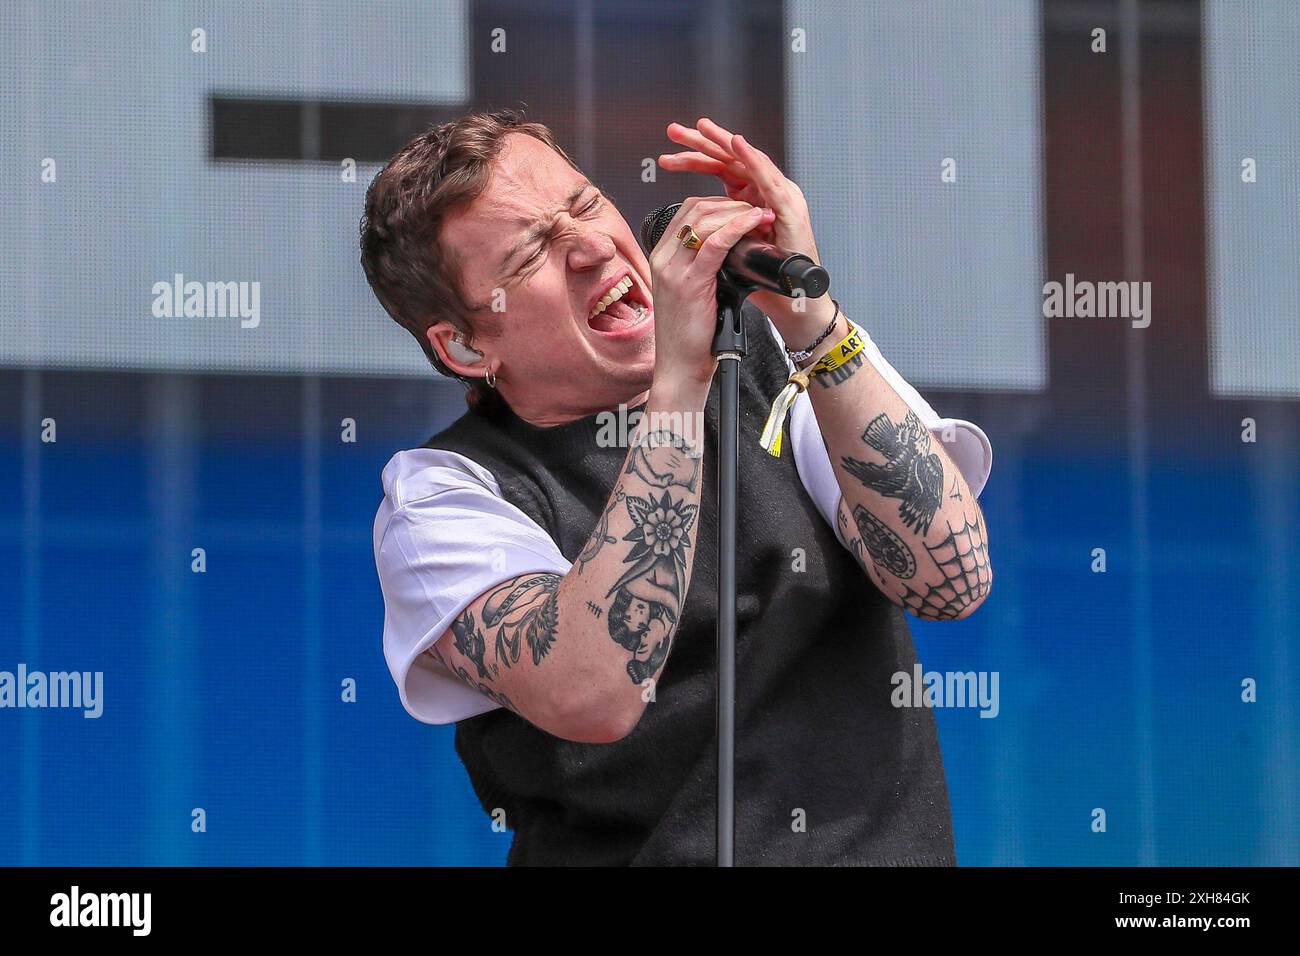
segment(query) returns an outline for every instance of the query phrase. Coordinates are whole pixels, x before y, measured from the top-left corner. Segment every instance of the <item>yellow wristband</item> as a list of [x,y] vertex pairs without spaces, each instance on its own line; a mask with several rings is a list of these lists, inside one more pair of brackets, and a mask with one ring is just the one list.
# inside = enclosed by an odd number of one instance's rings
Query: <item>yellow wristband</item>
[[836,370],[846,364],[864,349],[863,334],[849,322],[849,333],[809,369],[792,372],[787,383],[774,399],[760,439],[760,445],[774,457],[781,457],[783,425],[790,408],[800,393],[806,389],[812,376]]
[[836,370],[845,364],[862,351],[864,344],[862,334],[856,327],[851,325],[848,335],[823,356],[807,371],[810,376]]

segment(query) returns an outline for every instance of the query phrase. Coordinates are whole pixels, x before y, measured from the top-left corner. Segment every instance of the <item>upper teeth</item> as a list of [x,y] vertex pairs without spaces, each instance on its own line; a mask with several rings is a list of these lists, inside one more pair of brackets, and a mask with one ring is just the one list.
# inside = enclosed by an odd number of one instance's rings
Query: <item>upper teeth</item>
[[631,288],[633,284],[630,275],[625,277],[613,287],[594,305],[588,318],[593,318],[614,302],[620,300]]

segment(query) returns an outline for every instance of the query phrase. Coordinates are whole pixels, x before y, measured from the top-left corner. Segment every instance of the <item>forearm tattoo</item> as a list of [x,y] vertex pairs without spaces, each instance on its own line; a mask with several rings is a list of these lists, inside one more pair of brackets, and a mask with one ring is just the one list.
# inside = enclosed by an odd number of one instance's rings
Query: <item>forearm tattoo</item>
[[649,432],[640,438],[630,454],[625,474],[635,474],[652,487],[665,488],[676,485],[695,492],[699,473],[700,453],[684,438],[671,431],[661,429]]
[[[626,666],[632,683],[639,685],[656,673],[668,656],[687,588],[692,542],[690,534],[699,507],[669,492],[675,486],[694,492],[699,484],[700,458],[688,441],[671,431],[657,430],[644,436],[630,454],[625,475],[634,475],[661,494],[636,495],[620,487],[610,506],[622,502],[632,526],[622,540],[631,544],[622,561],[627,567],[605,596],[612,599],[604,618],[611,638],[632,655]],[[601,526],[612,544],[606,519]],[[588,607],[595,615],[599,609]]]
[[915,558],[907,544],[880,519],[859,504],[854,506],[853,516],[863,545],[873,560],[882,568],[899,579],[908,579],[915,576],[917,568]]
[[[503,667],[508,669],[520,661],[523,646],[527,645],[533,666],[539,665],[553,647],[558,631],[558,604],[557,589],[562,577],[555,574],[546,573],[524,576],[508,581],[491,591],[482,606],[482,623],[477,620],[473,611],[468,608],[451,623],[453,648],[475,667],[472,675],[465,666],[450,662],[433,646],[433,656],[466,683],[494,701],[518,712],[506,696],[488,684],[499,676]],[[491,639],[491,652],[489,656],[489,635]]]
[[596,529],[577,559],[579,576],[585,572],[586,565],[596,557],[606,544],[616,544],[616,538],[608,533],[609,520],[611,515],[625,498],[624,492],[620,484],[611,498],[600,518]]
[[537,574],[507,582],[493,591],[483,605],[484,626],[490,630],[496,628],[496,660],[508,667],[519,661],[521,637],[528,645],[534,665],[540,664],[554,643],[558,623],[557,590],[561,577],[555,574]]
[[869,462],[846,456],[842,458],[843,467],[866,487],[886,497],[900,499],[899,514],[905,526],[923,535],[927,532],[943,497],[944,475],[941,460],[931,449],[931,440],[928,430],[910,409],[901,424],[896,424],[884,413],[879,414],[867,426],[862,435],[862,441],[882,456],[883,462]]
[[475,689],[490,700],[518,714],[519,710],[505,693],[495,690],[481,681],[475,679],[465,667],[452,663],[440,652],[435,644],[426,652],[436,659],[441,665],[467,685]]
[[688,552],[691,547],[690,531],[697,513],[697,506],[672,497],[666,489],[659,498],[628,495],[625,503],[633,527],[622,540],[633,543],[623,561],[629,566],[605,596],[614,598],[606,619],[611,638],[634,655],[626,667],[633,683],[639,684],[656,672],[667,656],[680,614],[688,573]]
[[822,372],[813,376],[811,380],[817,383],[823,388],[832,388],[841,384],[851,378],[862,365],[864,360],[864,355],[860,352],[837,368],[828,372]]
[[[991,588],[991,573],[982,513],[977,505],[973,524],[963,517],[960,530],[948,525],[948,533],[937,546],[924,545],[926,561],[924,571],[909,546],[877,517],[860,504],[853,507],[853,528],[848,524],[846,503],[837,512],[840,530],[857,562],[865,569],[885,594],[920,618],[932,620],[956,619],[967,607],[983,598]],[[886,581],[883,571],[892,576],[892,581]]]
[[937,585],[926,584],[923,593],[902,582],[901,602],[919,617],[934,620],[948,620],[956,618],[970,605],[983,598],[991,586],[991,576],[982,514],[977,511],[973,524],[964,520],[960,529],[949,528],[949,533],[937,547],[925,547],[944,579]]
[[[693,492],[699,487],[700,459],[690,442],[673,432],[659,429],[641,437],[630,453],[625,475],[633,475],[654,490],[644,496],[628,492],[623,482],[614,490],[593,534],[576,560],[580,576],[605,548],[620,543],[609,530],[612,516],[625,511],[633,527],[621,540],[632,544],[623,559],[624,571],[605,597],[613,600],[604,608],[590,600],[586,608],[597,620],[604,618],[611,638],[631,653],[626,672],[637,686],[655,674],[667,658],[685,594],[690,565],[691,531],[699,507],[668,490],[677,487]],[[555,574],[534,574],[512,579],[491,591],[481,605],[481,622],[469,608],[451,623],[454,650],[474,669],[449,660],[434,647],[430,652],[443,666],[493,701],[519,712],[493,682],[525,656],[539,666],[554,646],[558,632],[558,588],[562,578]]]
[[[624,474],[635,475],[652,487],[659,488],[678,486],[694,491],[697,487],[700,464],[699,455],[685,439],[670,431],[661,429],[640,436],[630,453]],[[609,520],[626,498],[623,485],[619,483],[600,518],[597,527],[577,559],[579,575],[583,574],[587,566],[607,544],[616,544],[616,538],[608,533]]]
[[837,512],[837,522],[843,539],[847,544],[851,553],[858,564],[878,586],[883,593],[888,593],[888,586],[881,574],[876,564],[867,553],[860,532],[855,533],[850,527],[847,508],[842,503]]

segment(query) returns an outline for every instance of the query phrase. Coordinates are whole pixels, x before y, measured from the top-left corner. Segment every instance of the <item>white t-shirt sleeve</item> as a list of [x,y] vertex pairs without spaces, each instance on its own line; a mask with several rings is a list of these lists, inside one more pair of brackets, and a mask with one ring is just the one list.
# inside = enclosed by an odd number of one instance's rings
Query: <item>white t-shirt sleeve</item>
[[[867,358],[944,447],[961,472],[973,494],[977,496],[982,492],[991,470],[992,450],[990,441],[981,428],[966,420],[940,417],[927,401],[886,360],[876,345],[864,331],[864,352]],[[790,445],[801,480],[822,516],[840,537],[836,515],[841,493],[829,455],[818,425],[810,395],[803,391],[793,404],[787,424]],[[779,347],[784,343],[769,318],[769,328]],[[787,356],[787,367],[794,369]]]
[[385,604],[383,643],[385,658],[406,711],[424,723],[447,724],[498,708],[497,704],[445,671],[427,651],[465,607],[482,593],[507,580],[530,572],[565,574],[571,566],[546,531],[502,497],[497,482],[488,470],[458,453],[417,448],[395,454],[383,471],[384,496],[373,524],[375,560]]

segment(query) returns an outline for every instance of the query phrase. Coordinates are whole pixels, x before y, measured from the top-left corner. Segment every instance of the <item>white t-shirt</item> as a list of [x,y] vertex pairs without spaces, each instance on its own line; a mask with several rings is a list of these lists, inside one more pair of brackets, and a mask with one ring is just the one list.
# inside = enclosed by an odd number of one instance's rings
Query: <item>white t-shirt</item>
[[[455,452],[422,448],[397,452],[381,473],[384,495],[375,519],[373,537],[376,564],[385,603],[383,642],[385,657],[405,709],[425,724],[447,724],[495,709],[497,705],[444,670],[430,655],[424,653],[476,597],[502,582],[527,573],[565,574],[571,566],[547,532],[503,497],[494,475],[472,460]],[[986,434],[970,421],[942,418],[884,358],[870,338],[864,335],[864,353],[874,366],[933,433],[944,445],[975,495],[980,495],[991,469],[992,449]],[[841,493],[807,393],[801,394],[791,408],[786,436],[803,486],[824,519],[839,537],[836,514]]]

